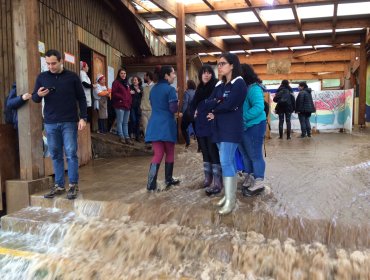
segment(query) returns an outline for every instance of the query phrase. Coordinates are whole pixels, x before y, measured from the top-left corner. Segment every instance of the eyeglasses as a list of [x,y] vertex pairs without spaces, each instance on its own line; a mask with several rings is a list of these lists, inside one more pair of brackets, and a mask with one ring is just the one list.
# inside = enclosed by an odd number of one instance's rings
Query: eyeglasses
[[227,64],[230,64],[227,62],[218,62],[217,65],[218,67],[222,67]]

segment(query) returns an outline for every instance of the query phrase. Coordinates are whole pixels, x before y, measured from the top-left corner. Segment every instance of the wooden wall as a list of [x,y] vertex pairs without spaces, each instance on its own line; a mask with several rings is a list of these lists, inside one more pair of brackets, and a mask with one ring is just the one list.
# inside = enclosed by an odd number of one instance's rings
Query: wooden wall
[[[79,64],[78,66],[79,57],[78,40],[86,45],[96,51],[104,55],[137,55],[134,44],[134,40],[130,39],[127,30],[131,27],[123,25],[116,12],[106,5],[104,1],[92,0],[82,0],[78,1],[72,0],[40,0],[40,18],[41,22],[40,31],[40,40],[45,43],[45,49],[54,48],[63,52],[68,52],[75,56],[76,60],[75,66],[67,62],[66,66],[73,71],[79,72]],[[105,34],[104,38],[110,42],[108,44],[99,39],[103,30]],[[110,61],[107,56],[107,61],[110,66]]]
[[4,122],[3,117],[4,101],[5,97],[11,88],[11,86],[15,80],[14,65],[13,37],[12,17],[11,4],[11,0],[0,0],[0,124]]

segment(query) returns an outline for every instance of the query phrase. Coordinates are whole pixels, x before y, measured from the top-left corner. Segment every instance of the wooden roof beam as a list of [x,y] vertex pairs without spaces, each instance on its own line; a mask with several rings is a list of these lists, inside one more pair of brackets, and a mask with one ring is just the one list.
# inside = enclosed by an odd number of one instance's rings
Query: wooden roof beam
[[178,17],[177,5],[177,1],[159,0],[151,0],[151,2],[155,4],[155,5],[159,7],[163,10],[167,12],[171,15],[177,19]]
[[[335,40],[333,43],[331,36],[313,38],[307,39],[304,43],[301,38],[281,39],[275,47],[288,47],[299,46],[303,45],[308,46],[328,44],[352,43],[357,43],[359,39],[358,34],[354,35],[337,35]],[[189,48],[189,52],[192,53],[211,52],[218,51],[213,48],[200,48]],[[255,42],[252,48],[261,49],[259,48],[267,49],[272,47],[270,42]],[[227,51],[246,49],[244,44],[227,44]],[[274,52],[275,55],[278,52]]]
[[[244,0],[236,0],[232,1],[214,1],[213,4],[214,11],[224,11],[228,12],[235,11],[241,11],[241,9],[247,10],[249,6]],[[206,13],[210,12],[208,4],[206,7],[203,3],[199,4],[190,4],[186,5],[185,9],[185,13],[188,14]],[[332,2],[328,0],[295,0],[295,5],[306,4],[324,4]],[[253,6],[256,8],[260,8],[271,7],[265,0],[253,0]],[[276,6],[281,7],[290,6],[291,2],[288,0],[279,0]],[[209,3],[213,1],[207,0]]]
[[256,17],[262,25],[267,33],[274,43],[277,43],[277,39],[270,31],[269,25],[267,21],[263,18],[260,12],[260,9],[254,7],[251,2],[250,0],[245,0],[245,1],[247,4],[252,10],[252,11]]
[[[312,63],[325,62],[327,63],[332,61],[334,62],[345,61],[349,62],[351,61],[354,50],[350,49],[340,50],[329,50],[329,49],[324,52],[309,55],[296,58],[293,57],[293,53],[291,51],[277,52],[272,54],[268,53],[255,53],[251,56],[247,57],[244,55],[238,55],[241,63],[246,63],[254,65],[263,64],[267,64],[268,61],[272,59],[291,59],[291,64],[298,63]],[[216,62],[218,58],[210,56],[202,56],[201,59],[204,62]]]
[[[297,28],[300,34],[300,36],[303,42],[305,42],[305,36],[302,30],[302,23],[297,11],[297,5],[292,5],[291,7],[293,12]],[[290,1],[293,2],[293,0]]]
[[247,36],[242,36],[239,31],[239,27],[233,22],[229,19],[228,15],[224,12],[218,12],[217,14],[225,21],[230,28],[234,31],[235,35],[239,35],[243,41],[246,45],[247,48],[248,44],[250,46],[252,45],[251,42],[250,38]]
[[[338,19],[336,23],[336,28],[347,28],[366,27],[370,27],[370,18],[368,19]],[[325,20],[327,21],[313,22],[302,22],[302,31],[328,29],[332,29],[332,20]],[[270,26],[270,30],[272,33],[283,32],[289,32],[298,30],[295,23],[289,23],[287,24],[279,24]],[[246,26],[244,27],[239,27],[240,34],[246,34],[244,35],[254,34],[265,33],[265,28],[261,26]],[[211,37],[212,36],[233,35],[233,31],[228,28],[218,28],[210,30]]]
[[334,7],[332,23],[332,27],[333,31],[332,38],[333,42],[335,40],[336,32],[337,16],[338,4],[338,0],[336,0],[334,3]]
[[214,10],[214,1],[212,0],[203,0],[204,3],[212,10]]
[[197,20],[195,16],[191,15],[186,15],[185,19],[185,23],[188,28],[193,32],[197,33],[198,35],[202,37],[211,44],[218,50],[215,51],[221,51],[223,52],[227,50],[226,45],[223,40],[216,37],[211,37],[210,35],[209,28],[203,24],[201,24],[197,23]]

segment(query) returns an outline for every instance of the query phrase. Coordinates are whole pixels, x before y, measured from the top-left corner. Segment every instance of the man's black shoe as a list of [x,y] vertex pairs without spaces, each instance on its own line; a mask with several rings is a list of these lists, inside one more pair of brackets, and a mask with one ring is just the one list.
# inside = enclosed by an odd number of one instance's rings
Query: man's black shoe
[[78,185],[76,184],[70,184],[69,187],[69,189],[67,193],[67,198],[70,200],[75,199],[77,196],[79,189],[78,190]]
[[57,184],[55,184],[48,193],[44,195],[44,198],[54,198],[55,196],[63,194],[65,192],[65,188],[60,186]]
[[262,187],[264,188],[260,188],[253,191],[249,190],[249,188],[243,188],[242,191],[243,196],[248,197],[256,196],[257,195],[261,194],[264,190],[266,188]]

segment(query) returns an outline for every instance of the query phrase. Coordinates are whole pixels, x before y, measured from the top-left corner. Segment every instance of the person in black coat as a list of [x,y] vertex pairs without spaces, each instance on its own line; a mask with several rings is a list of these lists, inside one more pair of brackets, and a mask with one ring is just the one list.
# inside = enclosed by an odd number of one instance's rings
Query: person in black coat
[[283,135],[284,115],[287,127],[287,139],[291,139],[291,115],[293,111],[294,113],[295,107],[295,100],[292,89],[289,84],[289,80],[283,80],[273,100],[277,105],[275,111],[279,116],[279,138],[282,139]]
[[6,110],[11,114],[10,119],[12,120],[6,120],[7,123],[13,124],[14,128],[18,130],[18,114],[17,110],[25,104],[28,100],[32,98],[32,96],[30,93],[26,93],[21,95],[17,95],[16,83],[12,84],[12,88],[9,93],[6,102]]
[[300,82],[299,85],[299,89],[300,91],[297,97],[296,101],[295,110],[298,115],[301,127],[301,133],[302,131],[301,138],[307,137],[305,136],[311,137],[311,131],[310,118],[312,113],[316,111],[312,97],[311,91],[312,92],[311,88],[308,88],[306,82]]

